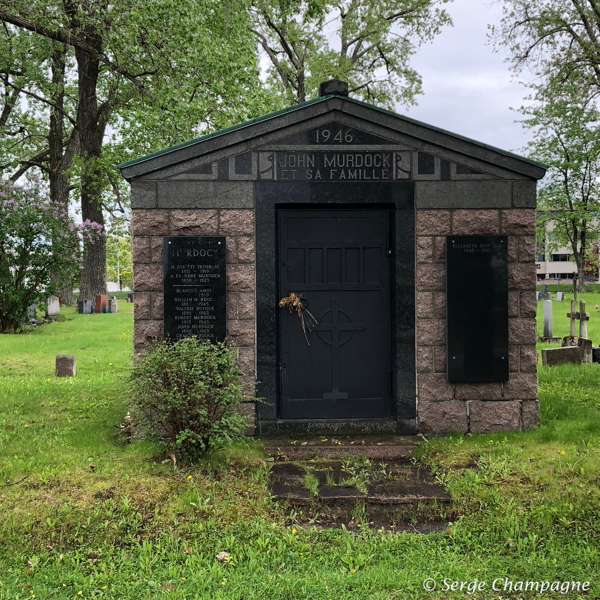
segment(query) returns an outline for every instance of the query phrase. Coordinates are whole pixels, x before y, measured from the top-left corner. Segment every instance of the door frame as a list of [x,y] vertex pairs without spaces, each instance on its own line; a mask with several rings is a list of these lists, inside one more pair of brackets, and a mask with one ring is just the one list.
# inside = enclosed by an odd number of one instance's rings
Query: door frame
[[261,399],[257,404],[259,431],[262,425],[281,424],[281,431],[290,431],[283,426],[289,422],[280,420],[279,346],[278,269],[279,260],[277,220],[279,208],[354,208],[358,209],[375,208],[390,210],[391,276],[390,280],[391,304],[391,340],[392,372],[391,395],[393,399],[392,416],[398,423],[397,433],[414,433],[416,413],[415,299],[415,254],[416,248],[415,227],[414,182],[341,183],[337,182],[297,182],[257,181],[256,186],[256,283],[257,337],[257,397]]

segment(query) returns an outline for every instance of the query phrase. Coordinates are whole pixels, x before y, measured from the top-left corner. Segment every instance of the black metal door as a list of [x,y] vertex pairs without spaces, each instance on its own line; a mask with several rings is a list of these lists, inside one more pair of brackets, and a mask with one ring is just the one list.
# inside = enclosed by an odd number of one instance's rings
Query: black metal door
[[305,335],[298,314],[280,308],[281,418],[288,419],[378,418],[391,415],[390,378],[389,216],[387,210],[279,210],[279,291],[281,299],[294,292],[302,295],[307,309],[317,321]]

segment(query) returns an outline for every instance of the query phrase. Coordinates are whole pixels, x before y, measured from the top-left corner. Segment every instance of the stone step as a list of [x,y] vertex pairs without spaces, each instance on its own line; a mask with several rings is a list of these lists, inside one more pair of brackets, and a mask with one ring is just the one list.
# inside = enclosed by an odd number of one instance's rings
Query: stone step
[[378,504],[393,505],[412,504],[422,502],[449,502],[452,498],[442,485],[423,482],[405,482],[387,481],[368,486],[367,493],[361,491],[354,485],[329,485],[319,486],[316,497],[301,484],[296,482],[287,484],[283,483],[271,484],[270,489],[272,496],[279,500],[286,500],[292,504],[305,505],[312,501],[327,504],[342,502],[362,500],[368,504]]
[[[430,470],[420,466],[385,460],[362,460],[362,456],[357,459],[348,458],[336,461],[310,458],[300,461],[283,461],[273,464],[269,477],[270,492],[277,500],[285,500],[292,504],[306,505],[319,503],[332,506],[354,504],[358,501],[371,505],[401,505],[438,502],[449,502],[451,497],[444,487],[438,483]],[[322,448],[320,444],[306,445],[299,448]],[[380,448],[382,446],[370,445],[366,444],[357,448]],[[277,450],[281,454],[279,446]]]
[[312,437],[273,439],[266,440],[264,447],[265,456],[288,460],[300,460],[312,458],[328,458],[363,457],[376,460],[393,461],[405,461],[413,457],[417,448],[417,443],[414,437],[406,436],[344,436],[332,438],[325,438],[321,436]]

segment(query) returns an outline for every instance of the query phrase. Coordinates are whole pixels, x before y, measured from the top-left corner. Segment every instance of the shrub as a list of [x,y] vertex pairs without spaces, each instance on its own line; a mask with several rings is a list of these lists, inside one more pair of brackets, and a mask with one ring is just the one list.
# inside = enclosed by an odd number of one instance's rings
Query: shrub
[[67,204],[51,201],[40,182],[32,179],[23,188],[6,181],[0,181],[0,331],[6,333],[17,330],[25,319],[29,304],[42,302],[53,295],[57,289],[71,283],[78,274],[82,259],[81,243],[83,239],[93,241],[105,233],[102,226],[88,221],[78,225],[68,215]]
[[184,458],[193,459],[207,450],[219,446],[240,435],[246,426],[245,420],[236,410],[237,405],[248,398],[241,378],[242,374],[236,360],[236,349],[229,343],[202,343],[194,336],[175,342],[163,341],[150,344],[149,351],[138,358],[132,370],[130,386],[134,409],[142,426],[162,442],[165,448]]

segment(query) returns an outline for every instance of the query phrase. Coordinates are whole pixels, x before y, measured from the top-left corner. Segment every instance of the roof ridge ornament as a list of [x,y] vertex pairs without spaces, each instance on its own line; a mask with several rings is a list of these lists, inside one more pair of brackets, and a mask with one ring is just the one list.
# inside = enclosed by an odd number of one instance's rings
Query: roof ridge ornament
[[320,86],[320,96],[335,95],[345,96],[349,96],[348,86],[347,82],[336,79],[331,79],[321,83]]

